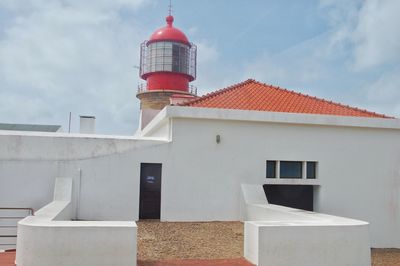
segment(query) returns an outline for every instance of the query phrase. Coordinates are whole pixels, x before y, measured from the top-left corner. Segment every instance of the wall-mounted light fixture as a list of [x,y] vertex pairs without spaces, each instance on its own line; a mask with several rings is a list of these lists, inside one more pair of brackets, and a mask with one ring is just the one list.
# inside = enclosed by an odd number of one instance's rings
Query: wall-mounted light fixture
[[216,142],[218,145],[221,141],[221,136],[220,135],[216,135]]

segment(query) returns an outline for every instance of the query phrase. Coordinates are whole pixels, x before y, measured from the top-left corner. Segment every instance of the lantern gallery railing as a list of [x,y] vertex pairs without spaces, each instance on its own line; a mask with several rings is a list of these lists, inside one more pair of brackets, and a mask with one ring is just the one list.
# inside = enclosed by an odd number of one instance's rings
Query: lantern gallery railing
[[[139,84],[138,87],[137,93],[143,93],[149,91],[146,84]],[[189,85],[188,90],[189,93],[193,95],[197,95],[197,87],[192,85]]]

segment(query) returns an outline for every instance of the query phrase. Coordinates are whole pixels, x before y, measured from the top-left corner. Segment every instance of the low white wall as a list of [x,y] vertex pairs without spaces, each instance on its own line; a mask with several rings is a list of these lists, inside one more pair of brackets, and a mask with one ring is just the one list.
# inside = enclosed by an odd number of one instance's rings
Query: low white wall
[[136,266],[136,251],[137,227],[135,222],[93,221],[63,221],[72,219],[74,211],[71,203],[72,183],[72,179],[66,178],[57,178],[55,190],[54,201],[36,212],[36,216],[29,216],[18,223],[17,253],[16,262],[18,266],[68,266],[72,265],[77,266],[85,266],[89,265],[104,266],[114,265],[129,266]]
[[260,266],[268,265],[281,266],[345,266],[349,265],[356,266],[364,266],[371,265],[370,252],[368,233],[368,224],[362,224],[345,225],[341,224],[325,224],[317,225],[305,223],[303,224],[292,222],[245,222],[245,257],[251,262]]
[[251,221],[258,220],[260,213],[257,209],[256,205],[257,206],[261,204],[263,206],[268,203],[265,193],[263,189],[262,185],[241,184],[241,200],[240,205],[241,221]]
[[368,223],[361,221],[285,207],[277,205],[268,204],[263,191],[262,185],[252,185],[242,184],[242,205],[245,223],[244,242],[244,256],[251,262],[258,265],[290,266],[294,265],[305,266],[344,266],[348,265],[357,266],[363,266],[370,265],[370,248]]

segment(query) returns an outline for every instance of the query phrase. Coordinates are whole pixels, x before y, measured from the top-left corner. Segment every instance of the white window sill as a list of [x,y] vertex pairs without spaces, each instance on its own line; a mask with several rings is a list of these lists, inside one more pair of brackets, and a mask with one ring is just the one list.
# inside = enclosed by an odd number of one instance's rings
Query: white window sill
[[316,179],[286,179],[266,178],[266,180],[265,184],[278,185],[312,185],[319,186],[320,184],[320,180]]

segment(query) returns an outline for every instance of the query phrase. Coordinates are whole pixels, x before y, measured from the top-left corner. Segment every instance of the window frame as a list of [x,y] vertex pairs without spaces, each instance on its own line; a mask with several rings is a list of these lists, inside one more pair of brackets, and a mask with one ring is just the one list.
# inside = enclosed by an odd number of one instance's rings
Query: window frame
[[[319,162],[315,160],[306,161],[286,160],[272,160],[268,159],[266,162],[266,173],[265,175],[267,179],[294,179],[292,180],[307,179],[314,180],[318,179],[318,172]],[[290,176],[282,175],[282,164],[285,169],[285,163],[297,163],[299,168],[296,170],[299,175],[295,176]],[[273,163],[273,173],[269,173],[271,165]],[[312,165],[312,171],[310,166]]]
[[[271,179],[276,179],[277,177],[277,161],[267,160],[266,163],[266,178]],[[268,165],[272,163],[273,163],[273,176],[269,176],[269,172],[268,172],[271,166]]]

